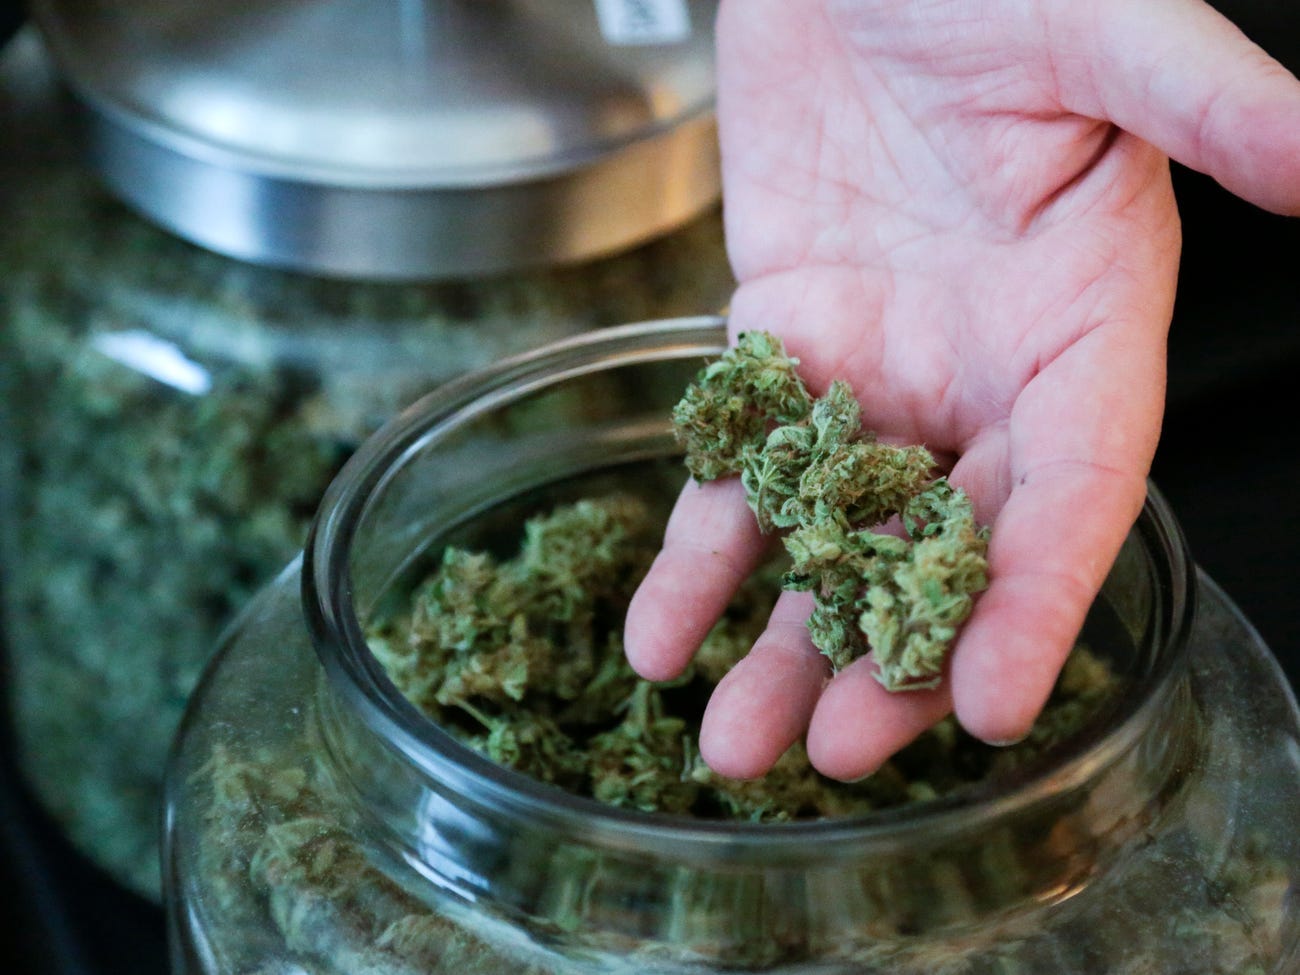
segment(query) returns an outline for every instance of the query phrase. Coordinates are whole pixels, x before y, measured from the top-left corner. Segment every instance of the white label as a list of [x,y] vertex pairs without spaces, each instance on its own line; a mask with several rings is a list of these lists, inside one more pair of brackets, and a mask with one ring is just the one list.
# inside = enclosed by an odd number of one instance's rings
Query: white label
[[690,37],[691,27],[686,0],[594,0],[601,32],[609,43],[619,45],[654,45],[680,42]]
[[91,345],[104,356],[140,373],[188,394],[199,396],[207,394],[212,388],[212,379],[204,367],[186,357],[176,345],[143,330],[127,330],[115,332],[101,332],[91,339]]

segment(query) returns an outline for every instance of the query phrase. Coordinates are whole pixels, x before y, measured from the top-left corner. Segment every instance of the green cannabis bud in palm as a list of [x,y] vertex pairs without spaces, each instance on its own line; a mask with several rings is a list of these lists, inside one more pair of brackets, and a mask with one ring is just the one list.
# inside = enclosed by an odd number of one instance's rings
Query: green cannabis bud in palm
[[673,410],[673,419],[678,438],[686,449],[686,463],[692,474],[702,481],[742,472],[760,450],[771,426],[803,423],[812,409],[812,398],[795,371],[796,361],[783,356],[778,339],[757,331],[744,337],[736,349],[705,367],[697,381]]
[[[861,408],[847,383],[836,381],[822,398],[813,399],[795,371],[798,362],[786,356],[778,339],[762,331],[741,334],[737,347],[703,369],[674,411],[674,427],[691,473],[701,481],[738,473],[761,531],[790,530],[784,541],[793,563],[784,580],[787,588],[813,591],[816,603],[808,625],[814,643],[838,669],[871,652],[882,684],[892,690],[930,688],[939,682],[946,651],[973,607],[973,595],[987,586],[987,533],[976,525],[968,496],[934,473],[935,460],[925,447],[885,445],[862,426]],[[895,515],[901,519],[905,537],[873,531]]]

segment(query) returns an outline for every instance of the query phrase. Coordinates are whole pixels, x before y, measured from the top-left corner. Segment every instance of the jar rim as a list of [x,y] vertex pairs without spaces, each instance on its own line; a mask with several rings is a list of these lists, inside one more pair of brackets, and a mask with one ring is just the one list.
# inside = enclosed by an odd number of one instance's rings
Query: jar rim
[[1121,692],[1107,720],[1081,733],[1055,763],[1009,781],[973,786],[928,802],[877,811],[862,816],[769,823],[710,820],[620,808],[571,793],[495,763],[457,740],[422,713],[400,693],[369,649],[352,599],[351,546],[371,504],[408,460],[433,439],[490,410],[565,380],[619,366],[716,356],[726,349],[726,319],[715,315],[649,321],[591,331],[501,361],[439,387],[404,410],[364,443],[328,488],[309,533],[303,556],[302,603],[308,629],[333,691],[388,745],[432,780],[483,805],[587,837],[588,841],[672,850],[680,856],[716,854],[728,859],[807,860],[823,844],[833,847],[839,841],[890,846],[987,821],[999,820],[1085,783],[1128,753],[1168,697],[1182,668],[1194,614],[1196,575],[1183,533],[1161,493],[1149,481],[1147,499],[1133,529],[1148,552],[1156,554],[1163,640],[1150,650],[1149,666]]

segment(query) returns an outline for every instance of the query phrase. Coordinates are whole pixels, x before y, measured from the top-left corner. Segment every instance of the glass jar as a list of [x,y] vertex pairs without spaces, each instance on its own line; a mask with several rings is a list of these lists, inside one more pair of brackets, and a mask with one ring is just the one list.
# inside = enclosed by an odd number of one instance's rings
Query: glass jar
[[188,696],[223,626],[243,602],[299,551],[318,499],[348,453],[399,408],[454,375],[581,330],[643,318],[718,311],[733,288],[716,209],[662,240],[583,265],[476,280],[406,284],[328,280],[247,265],[198,249],[142,221],[102,191],[75,161],[62,133],[37,112],[16,127],[0,195],[0,429],[8,501],[0,518],[0,558],[18,759],[26,781],[78,848],[138,892],[159,898],[156,822],[166,753]]
[[[776,972],[1003,973],[1255,973],[1293,971],[1300,958],[1293,879],[1300,861],[1293,815],[1300,797],[1297,708],[1270,654],[1219,591],[1193,571],[1172,513],[1153,491],[1094,608],[1094,646],[1127,675],[1107,717],[1017,776],[907,807],[850,818],[779,824],[713,822],[610,808],[496,766],[443,731],[399,695],[367,648],[363,629],[415,580],[445,543],[483,524],[512,524],[536,509],[610,486],[669,492],[678,466],[667,411],[702,358],[724,348],[724,327],[715,318],[632,325],[571,339],[442,387],[368,441],[329,488],[304,555],[250,603],[229,631],[194,697],[172,755],[166,798],[164,870],[176,973]],[[609,378],[639,395],[605,400],[600,412],[571,416],[559,406]]]

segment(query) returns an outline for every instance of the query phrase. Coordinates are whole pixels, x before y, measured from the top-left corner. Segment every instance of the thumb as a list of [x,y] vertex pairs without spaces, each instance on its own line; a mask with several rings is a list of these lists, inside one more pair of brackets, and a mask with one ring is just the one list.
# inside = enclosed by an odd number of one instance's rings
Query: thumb
[[1251,41],[1228,20],[1201,0],[1101,0],[1091,3],[1067,2],[1054,5],[1049,41],[1056,63],[1059,96],[1065,108],[1086,116],[1105,119],[1151,143],[1176,161],[1209,175],[1233,193],[1274,212],[1300,216],[1300,80]]

